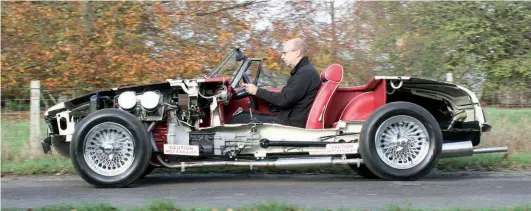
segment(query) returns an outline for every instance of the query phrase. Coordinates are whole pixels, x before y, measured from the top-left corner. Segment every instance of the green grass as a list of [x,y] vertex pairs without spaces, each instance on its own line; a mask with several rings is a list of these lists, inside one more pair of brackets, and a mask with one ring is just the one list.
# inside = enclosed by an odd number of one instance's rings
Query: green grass
[[529,119],[531,116],[531,109],[526,108],[522,109],[518,109],[498,108],[484,108],[485,115],[487,120],[487,122],[496,122],[496,121],[505,119],[510,120],[511,123],[515,123],[516,124],[520,122],[524,119]]
[[[260,203],[239,207],[204,207],[188,208],[176,205],[169,201],[161,200],[157,200],[145,206],[138,207],[127,209],[122,208],[103,203],[101,204],[93,204],[71,205],[66,204],[62,205],[41,207],[31,210],[40,211],[73,210],[78,211],[112,211],[116,210],[151,211],[183,211],[187,210],[194,211],[219,211],[223,210],[230,211],[228,210],[251,211],[288,211],[311,210],[365,210],[357,208],[339,209],[316,209],[309,207],[294,206],[288,203],[280,203],[274,202],[264,203]],[[389,205],[384,208],[378,209],[377,210],[393,211],[440,210],[456,211],[465,210],[470,211],[497,210],[520,211],[530,211],[531,207],[527,204],[510,206],[490,208],[466,208],[452,207],[440,209],[432,209],[416,208],[409,205],[404,206],[396,205]],[[18,210],[16,209],[2,209],[5,210]]]
[[[25,119],[17,119],[14,117],[6,118],[2,115],[1,130],[1,140],[2,153],[1,160],[24,160],[26,156],[27,149],[29,148],[30,132],[30,121]],[[47,128],[44,120],[40,120],[40,137],[39,141],[46,137]]]
[[441,159],[437,166],[438,169],[444,171],[472,170],[518,170],[516,171],[525,170],[531,170],[531,153],[517,153],[508,155],[505,159],[502,153],[495,153],[493,154],[481,154],[475,155],[471,157],[451,158]]
[[493,126],[492,131],[483,134],[479,147],[502,146],[509,146],[509,153],[531,153],[531,109],[508,109],[486,108],[485,111],[487,122]]
[[76,173],[71,163],[71,159],[65,159],[57,158],[52,156],[48,156],[37,160],[17,161],[2,161],[1,170],[1,175],[49,175],[53,174],[57,175],[68,174],[74,174]]

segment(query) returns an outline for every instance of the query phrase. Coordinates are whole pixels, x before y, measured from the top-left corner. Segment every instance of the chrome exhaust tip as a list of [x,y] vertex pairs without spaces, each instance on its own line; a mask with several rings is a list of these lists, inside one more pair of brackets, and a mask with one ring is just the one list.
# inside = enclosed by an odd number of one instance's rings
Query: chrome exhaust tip
[[508,147],[506,146],[502,147],[496,147],[482,148],[478,148],[474,149],[474,154],[478,154],[493,153],[504,152],[508,152]]
[[507,146],[501,147],[496,147],[478,148],[474,148],[471,141],[461,141],[463,142],[444,143],[441,155],[441,158],[445,158],[462,157],[472,156],[475,154],[498,153],[501,152],[505,152],[509,151]]

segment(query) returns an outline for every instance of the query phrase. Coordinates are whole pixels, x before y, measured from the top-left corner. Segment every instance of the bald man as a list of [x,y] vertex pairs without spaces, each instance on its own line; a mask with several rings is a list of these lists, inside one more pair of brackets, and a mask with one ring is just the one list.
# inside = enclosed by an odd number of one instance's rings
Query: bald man
[[312,104],[321,85],[320,75],[310,62],[307,56],[307,46],[304,40],[299,38],[295,38],[284,43],[281,59],[292,69],[287,84],[282,88],[281,92],[271,92],[263,88],[259,88],[252,84],[243,84],[249,94],[254,95],[272,104],[280,107],[280,113],[271,121],[264,121],[304,128]]

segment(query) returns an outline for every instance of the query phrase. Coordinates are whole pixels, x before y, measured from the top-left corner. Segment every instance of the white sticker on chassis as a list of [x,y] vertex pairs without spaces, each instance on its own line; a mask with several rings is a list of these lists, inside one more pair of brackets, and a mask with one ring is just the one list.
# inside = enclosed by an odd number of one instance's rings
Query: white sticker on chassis
[[186,145],[168,144],[164,144],[164,154],[179,155],[195,156],[199,156],[199,146],[195,145]]
[[357,154],[358,148],[358,144],[356,143],[337,143],[333,144],[327,144],[326,147],[325,151],[310,152],[311,155],[329,155],[348,154]]

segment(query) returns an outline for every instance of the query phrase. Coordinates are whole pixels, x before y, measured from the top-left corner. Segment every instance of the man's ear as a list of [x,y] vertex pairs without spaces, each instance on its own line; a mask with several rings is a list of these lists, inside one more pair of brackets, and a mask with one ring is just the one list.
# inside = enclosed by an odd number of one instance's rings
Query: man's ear
[[296,50],[298,51],[298,57],[300,58],[304,57],[304,56],[301,49]]

